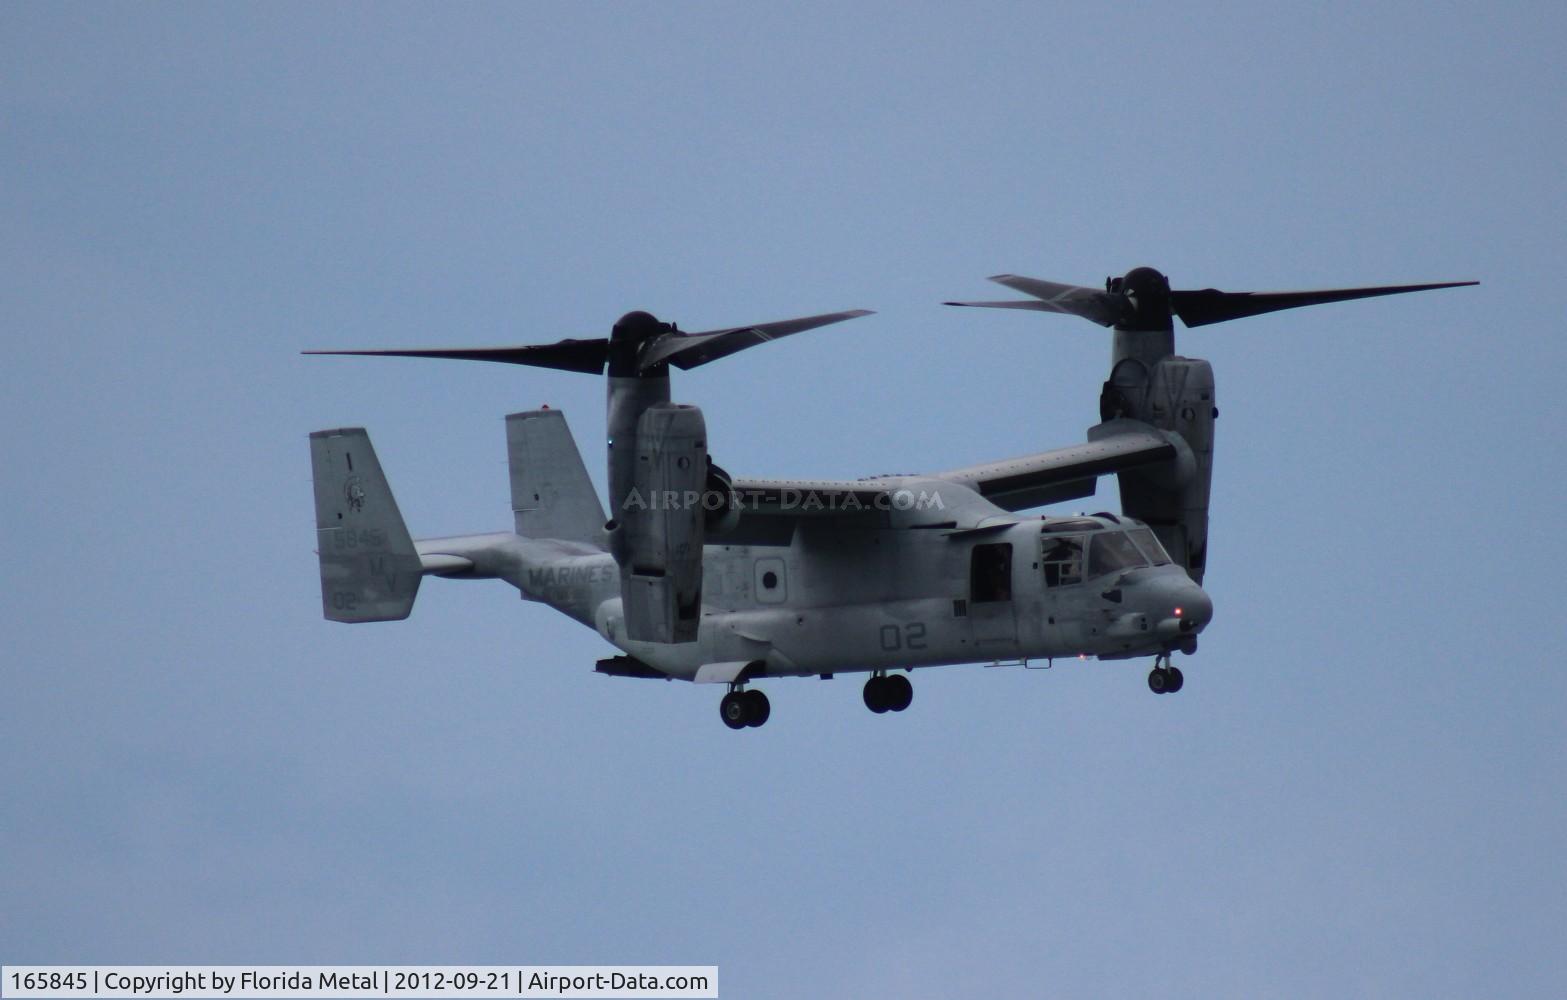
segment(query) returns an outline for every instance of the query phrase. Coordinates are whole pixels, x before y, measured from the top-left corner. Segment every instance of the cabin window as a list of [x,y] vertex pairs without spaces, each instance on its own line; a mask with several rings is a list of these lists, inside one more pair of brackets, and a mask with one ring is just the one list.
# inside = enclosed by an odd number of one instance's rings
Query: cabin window
[[1007,601],[1011,599],[1011,575],[1012,547],[1010,543],[978,544],[973,549],[971,565],[971,596],[974,603]]
[[778,557],[770,556],[757,559],[753,571],[753,594],[759,604],[781,604],[788,600],[785,559]]
[[1082,579],[1083,557],[1085,539],[1080,534],[1075,536],[1044,537],[1041,560],[1046,586],[1055,587],[1080,583]]

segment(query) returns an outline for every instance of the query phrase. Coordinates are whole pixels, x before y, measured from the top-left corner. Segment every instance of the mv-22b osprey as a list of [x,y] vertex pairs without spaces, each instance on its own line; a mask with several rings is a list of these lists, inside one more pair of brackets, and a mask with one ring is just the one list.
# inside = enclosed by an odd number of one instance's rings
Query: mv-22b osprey
[[[1192,654],[1214,608],[1203,588],[1217,399],[1211,365],[1174,354],[1173,315],[1191,327],[1300,306],[1453,286],[1471,282],[1269,293],[1172,290],[1164,274],[1142,266],[1096,290],[1004,274],[992,279],[1032,298],[1021,301],[948,303],[1074,314],[1114,330],[1112,364],[1086,444],[937,473],[843,481],[736,480],[710,460],[701,410],[670,401],[670,367],[689,369],[777,338],[867,314],[861,310],[691,334],[641,311],[622,316],[609,337],[505,348],[306,352],[483,360],[608,375],[608,481],[612,516],[607,519],[561,411],[548,408],[512,414],[506,421],[514,531],[414,540],[404,524],[365,430],[348,428],[310,434],[324,616],[340,623],[407,618],[422,577],[498,578],[593,629],[622,653],[597,662],[601,674],[726,684],[719,714],[732,729],[763,725],[771,705],[754,683],[777,677],[869,672],[862,698],[872,712],[903,711],[913,699],[907,672],[916,667],[1089,656],[1101,659],[1154,658],[1147,686],[1158,694],[1180,691],[1184,679],[1171,654]],[[1118,477],[1122,512],[1086,516],[1020,516],[1019,511],[1092,495],[1099,475]]]

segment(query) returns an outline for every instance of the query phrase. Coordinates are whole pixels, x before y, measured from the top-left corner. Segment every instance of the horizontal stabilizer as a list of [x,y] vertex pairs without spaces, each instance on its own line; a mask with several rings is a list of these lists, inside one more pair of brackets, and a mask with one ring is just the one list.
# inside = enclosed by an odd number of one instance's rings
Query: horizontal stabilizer
[[441,553],[420,553],[422,572],[427,575],[444,576],[467,575],[475,572],[476,564],[472,559],[456,555]]

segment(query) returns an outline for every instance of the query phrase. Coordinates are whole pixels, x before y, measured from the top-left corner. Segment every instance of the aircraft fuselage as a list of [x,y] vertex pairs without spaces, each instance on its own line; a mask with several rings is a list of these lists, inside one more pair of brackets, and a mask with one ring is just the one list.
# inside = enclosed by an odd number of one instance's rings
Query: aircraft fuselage
[[787,545],[705,545],[703,609],[697,640],[689,643],[644,643],[627,638],[623,625],[619,572],[611,555],[576,546],[519,539],[519,563],[506,575],[526,599],[542,602],[593,628],[617,648],[665,676],[690,680],[727,679],[703,676],[703,668],[718,664],[747,664],[747,677],[805,675],[968,663],[1046,659],[1084,655],[1115,658],[1155,654],[1191,644],[1212,615],[1211,601],[1180,567],[1167,563],[1141,524],[1121,517],[1009,519],[993,527],[960,529],[927,513],[928,527],[870,527],[835,520],[801,521]]

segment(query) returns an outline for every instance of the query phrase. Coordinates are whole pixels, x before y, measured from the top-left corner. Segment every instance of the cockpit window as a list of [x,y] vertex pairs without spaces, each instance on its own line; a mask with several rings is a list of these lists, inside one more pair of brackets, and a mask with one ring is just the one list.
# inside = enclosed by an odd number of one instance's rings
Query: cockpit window
[[1119,531],[1110,531],[1092,537],[1089,555],[1088,576],[1092,577],[1138,567],[1147,566],[1148,562],[1138,550],[1126,533]]
[[1147,528],[1138,528],[1130,530],[1129,534],[1138,547],[1154,566],[1169,565],[1172,561],[1152,531]]
[[1047,588],[1080,583],[1082,579],[1083,555],[1085,540],[1084,535],[1043,537],[1041,563]]

